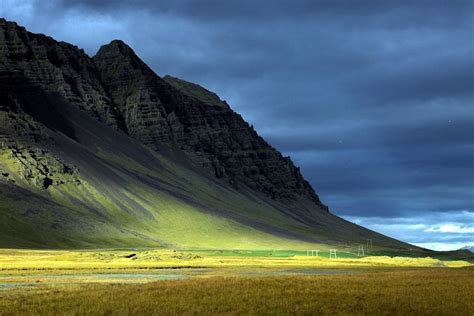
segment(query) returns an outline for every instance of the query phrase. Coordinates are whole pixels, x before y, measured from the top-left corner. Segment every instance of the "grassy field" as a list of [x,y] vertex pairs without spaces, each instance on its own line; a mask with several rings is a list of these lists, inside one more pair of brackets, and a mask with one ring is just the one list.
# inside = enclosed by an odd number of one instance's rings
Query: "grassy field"
[[429,258],[389,257],[385,256],[328,258],[324,251],[320,257],[307,257],[305,252],[285,250],[200,250],[138,249],[73,251],[43,250],[5,250],[0,250],[0,315],[16,315],[20,314],[39,315],[71,315],[228,314],[399,314],[474,315],[474,265],[465,261],[445,261]]
[[0,314],[5,315],[30,314],[81,315],[140,315],[197,314],[327,314],[335,315],[339,314],[416,315],[472,315],[474,311],[474,271],[470,269],[442,269],[433,269],[397,270],[337,275],[247,277],[218,277],[154,282],[140,285],[109,284],[63,285],[39,287],[34,291],[19,289],[0,292]]

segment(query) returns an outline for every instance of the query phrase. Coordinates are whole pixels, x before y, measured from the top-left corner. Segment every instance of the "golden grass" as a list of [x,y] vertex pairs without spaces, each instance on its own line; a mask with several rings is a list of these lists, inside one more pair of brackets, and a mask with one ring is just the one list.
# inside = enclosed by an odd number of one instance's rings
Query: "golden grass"
[[[11,250],[5,249],[0,251],[0,270],[81,269],[111,269],[171,267],[210,267],[214,268],[231,267],[367,267],[459,267],[473,266],[467,261],[442,261],[437,259],[377,256],[371,257],[330,259],[321,257],[294,256],[286,257],[265,257],[238,255],[234,256],[210,256],[198,251],[179,251],[166,249],[156,250],[111,250],[77,251],[55,250]],[[137,255],[132,258],[125,257],[132,253]]]
[[5,315],[27,314],[35,315],[144,315],[209,314],[257,315],[262,314],[311,314],[336,315],[340,314],[407,315],[474,315],[474,272],[473,268],[453,269],[442,268],[420,269],[413,268],[408,270],[395,270],[383,272],[340,275],[263,277],[259,278],[229,277],[199,278],[175,281],[163,281],[139,285],[77,285],[45,287],[32,291],[21,289],[9,291],[0,291],[0,314]]

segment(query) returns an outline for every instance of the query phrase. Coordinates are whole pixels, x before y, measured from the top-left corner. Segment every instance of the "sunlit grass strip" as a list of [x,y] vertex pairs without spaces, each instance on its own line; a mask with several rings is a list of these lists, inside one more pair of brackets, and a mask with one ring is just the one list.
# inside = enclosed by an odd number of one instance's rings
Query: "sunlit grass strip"
[[286,257],[258,256],[245,255],[245,251],[234,256],[207,255],[205,251],[187,252],[160,249],[158,250],[115,250],[93,251],[66,251],[12,250],[0,250],[0,270],[29,269],[89,269],[118,268],[159,267],[277,267],[283,266],[294,267],[350,267],[365,266],[369,267],[382,266],[405,267],[460,267],[473,266],[467,261],[443,261],[431,258],[414,258],[381,256],[377,257],[345,258],[332,259],[323,257],[291,256]]

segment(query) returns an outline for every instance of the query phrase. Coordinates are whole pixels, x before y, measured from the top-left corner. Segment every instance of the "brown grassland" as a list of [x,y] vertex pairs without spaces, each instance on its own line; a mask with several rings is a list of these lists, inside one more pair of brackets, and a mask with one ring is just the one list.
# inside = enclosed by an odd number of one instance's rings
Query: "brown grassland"
[[244,277],[240,276],[195,278],[130,285],[118,284],[92,284],[41,286],[28,290],[17,288],[6,291],[0,291],[0,315],[30,314],[61,315],[163,315],[186,314],[230,314],[241,315],[264,314],[328,314],[421,315],[474,315],[474,271],[473,267],[461,268],[393,268],[365,271],[352,274],[298,276]]

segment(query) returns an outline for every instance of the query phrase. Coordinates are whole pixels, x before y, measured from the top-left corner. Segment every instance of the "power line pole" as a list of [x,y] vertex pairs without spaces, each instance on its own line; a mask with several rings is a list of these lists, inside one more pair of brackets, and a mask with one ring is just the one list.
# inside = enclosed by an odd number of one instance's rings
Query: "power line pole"
[[367,248],[371,247],[370,248],[371,250],[373,247],[372,243],[372,239],[367,239]]

